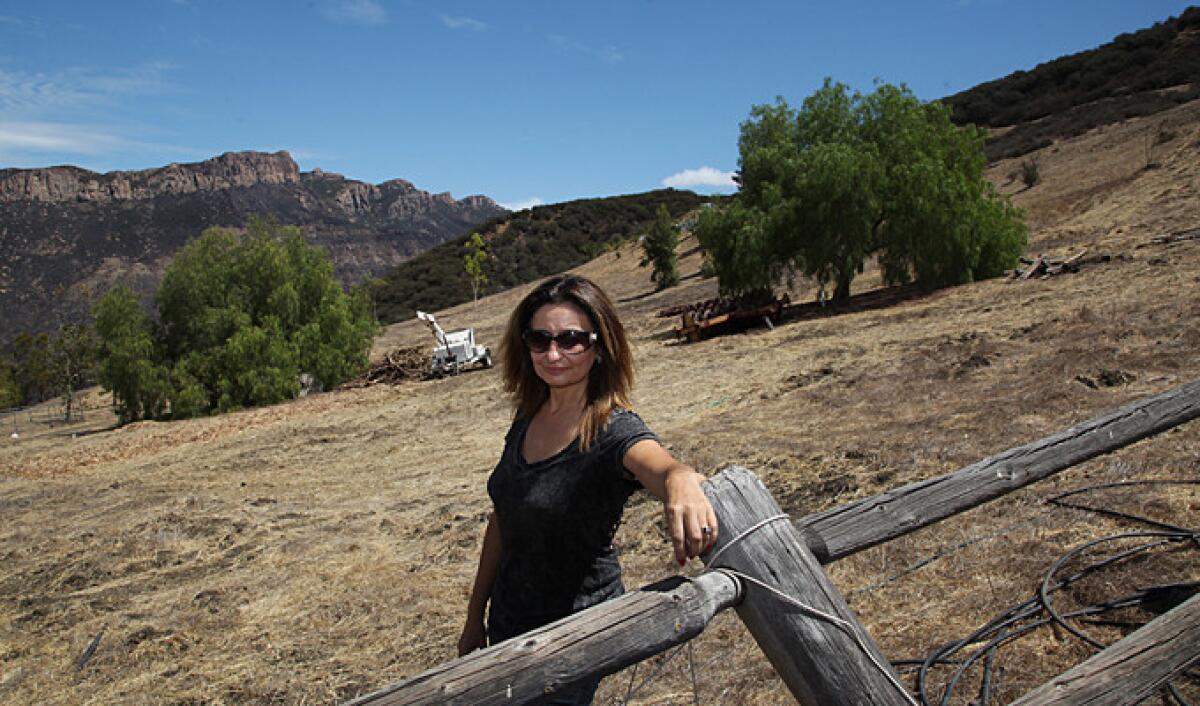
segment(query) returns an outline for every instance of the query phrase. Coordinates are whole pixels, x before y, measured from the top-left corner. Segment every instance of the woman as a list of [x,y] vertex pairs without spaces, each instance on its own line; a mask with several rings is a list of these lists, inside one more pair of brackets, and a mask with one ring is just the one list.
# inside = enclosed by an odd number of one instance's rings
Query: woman
[[[500,461],[487,482],[493,504],[458,651],[460,655],[528,631],[623,593],[620,569],[612,542],[626,501],[636,489],[645,488],[663,501],[676,561],[683,567],[687,559],[709,550],[716,538],[718,522],[700,486],[705,477],[674,459],[630,407],[633,368],[630,348],[612,303],[599,287],[581,276],[559,276],[546,280],[522,300],[510,317],[501,350],[504,386],[517,410]],[[554,703],[590,703],[599,679],[563,699]]]

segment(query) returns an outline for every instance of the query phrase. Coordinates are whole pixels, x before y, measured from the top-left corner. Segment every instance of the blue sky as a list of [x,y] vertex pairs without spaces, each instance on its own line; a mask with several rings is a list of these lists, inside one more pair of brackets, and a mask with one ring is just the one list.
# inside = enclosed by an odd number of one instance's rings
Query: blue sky
[[781,96],[797,105],[828,76],[865,92],[876,79],[909,85],[921,99],[935,99],[1066,54],[1088,49],[1182,12],[1190,3],[1171,0],[937,0],[742,2],[651,0],[488,2],[381,0],[138,0],[114,1],[0,0],[0,168],[73,164],[97,171],[137,169],[200,160],[232,150],[288,150],[306,172],[317,167],[373,183],[401,177],[428,191],[487,195],[510,207],[636,192],[672,185],[704,192],[729,191],[729,173],[737,167],[737,128],[752,106]]

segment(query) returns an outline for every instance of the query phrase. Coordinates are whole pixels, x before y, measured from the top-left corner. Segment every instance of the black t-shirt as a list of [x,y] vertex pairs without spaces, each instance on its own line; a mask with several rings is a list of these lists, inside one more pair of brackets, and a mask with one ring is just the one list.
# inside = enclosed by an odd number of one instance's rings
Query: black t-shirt
[[529,420],[517,419],[507,433],[503,455],[488,481],[488,491],[494,506],[501,536],[501,558],[491,594],[488,620],[489,636],[493,642],[512,637],[623,593],[619,563],[612,540],[629,496],[643,486],[623,468],[624,455],[634,443],[646,439],[659,439],[632,410],[616,409],[587,452],[581,451],[578,438],[556,455],[535,463],[525,463],[521,451]]

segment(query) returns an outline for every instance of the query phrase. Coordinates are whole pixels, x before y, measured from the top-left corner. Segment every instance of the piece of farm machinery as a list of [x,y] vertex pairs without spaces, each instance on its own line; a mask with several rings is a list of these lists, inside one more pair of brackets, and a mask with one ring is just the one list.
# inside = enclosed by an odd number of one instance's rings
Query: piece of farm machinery
[[784,308],[791,302],[786,293],[776,298],[771,292],[759,293],[741,297],[722,297],[673,307],[659,311],[658,317],[681,315],[681,325],[673,330],[677,339],[682,338],[694,343],[706,337],[763,323],[769,328],[773,328],[773,320],[778,321]]
[[475,342],[474,328],[459,329],[447,332],[443,330],[433,315],[419,310],[416,316],[429,326],[438,344],[433,348],[430,366],[431,375],[438,377],[450,374],[456,374],[465,370],[479,368],[489,368],[493,365],[490,349]]

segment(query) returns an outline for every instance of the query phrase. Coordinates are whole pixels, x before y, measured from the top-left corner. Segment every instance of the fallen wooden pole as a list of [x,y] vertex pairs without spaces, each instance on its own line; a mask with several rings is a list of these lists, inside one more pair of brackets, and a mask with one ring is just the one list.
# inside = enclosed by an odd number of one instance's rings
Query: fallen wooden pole
[[706,482],[705,489],[720,522],[719,544],[704,558],[709,567],[733,570],[744,582],[745,597],[735,610],[798,702],[806,706],[824,706],[833,704],[896,705],[913,703],[886,658],[856,618],[787,517],[758,478],[745,468],[731,467]]
[[1160,616],[1096,655],[1013,702],[1012,706],[1054,705],[1059,706],[1073,706],[1085,704],[1130,705],[1139,703],[1151,695],[1166,682],[1200,658],[1200,593],[1174,609]]
[[562,690],[591,676],[609,674],[687,641],[700,633],[716,613],[736,603],[741,598],[741,582],[722,572],[709,572],[693,579],[672,577],[512,639],[443,664],[349,703],[357,705],[436,704],[524,704]]
[[809,549],[823,563],[829,563],[924,527],[1052,475],[1064,469],[1200,417],[1200,379],[1141,400],[1038,441],[990,457],[952,473],[917,482],[796,520],[796,524]]

